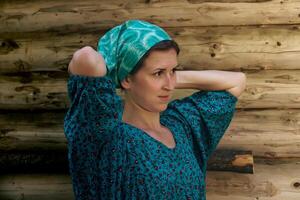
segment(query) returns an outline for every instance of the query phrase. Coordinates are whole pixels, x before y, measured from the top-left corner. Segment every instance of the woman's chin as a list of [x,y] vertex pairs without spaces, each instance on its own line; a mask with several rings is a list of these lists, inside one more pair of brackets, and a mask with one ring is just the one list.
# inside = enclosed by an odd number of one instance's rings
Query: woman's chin
[[162,104],[160,107],[159,112],[165,111],[167,108],[168,104]]
[[154,104],[156,105],[151,104],[153,105],[147,108],[149,109],[146,110],[153,112],[161,112],[166,110],[168,106],[168,102],[164,103],[160,103],[162,102],[158,103]]

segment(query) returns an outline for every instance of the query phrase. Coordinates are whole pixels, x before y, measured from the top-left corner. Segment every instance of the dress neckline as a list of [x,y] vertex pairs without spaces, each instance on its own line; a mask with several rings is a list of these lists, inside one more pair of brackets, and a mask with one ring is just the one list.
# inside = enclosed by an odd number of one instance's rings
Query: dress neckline
[[178,141],[174,130],[168,126],[167,125],[167,120],[163,120],[161,116],[160,121],[160,123],[171,132],[172,135],[175,142],[175,147],[171,148],[166,145],[160,141],[154,138],[145,131],[135,126],[130,124],[123,121],[121,122],[124,124],[130,127],[139,131],[145,137],[146,137],[155,143],[168,151],[174,152],[178,147]]
[[135,126],[125,122],[122,119],[123,114],[124,110],[124,102],[125,101],[121,100],[121,123],[125,124],[127,126],[139,131],[142,135],[142,136],[147,138],[148,139],[149,139],[158,145],[162,148],[168,150],[166,151],[175,152],[177,148],[178,150],[178,144],[179,144],[175,130],[170,127],[168,123],[167,119],[164,118],[163,115],[160,115],[160,123],[168,129],[171,133],[173,137],[175,143],[175,147],[171,148],[166,145],[158,140],[149,135],[148,133],[141,129]]

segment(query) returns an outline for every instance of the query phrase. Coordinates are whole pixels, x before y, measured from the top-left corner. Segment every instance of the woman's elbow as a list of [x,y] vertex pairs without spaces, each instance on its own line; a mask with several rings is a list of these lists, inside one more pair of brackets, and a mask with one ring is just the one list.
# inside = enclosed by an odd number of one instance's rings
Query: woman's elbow
[[229,92],[233,95],[238,98],[243,92],[245,90],[246,86],[247,77],[246,77],[245,73],[239,72],[237,84],[236,86],[227,90]]
[[97,70],[97,64],[99,63],[97,59],[98,54],[93,48],[89,46],[86,46],[78,50],[74,53],[69,65],[69,69],[68,69],[70,73],[74,74],[90,76],[96,75],[95,74]]

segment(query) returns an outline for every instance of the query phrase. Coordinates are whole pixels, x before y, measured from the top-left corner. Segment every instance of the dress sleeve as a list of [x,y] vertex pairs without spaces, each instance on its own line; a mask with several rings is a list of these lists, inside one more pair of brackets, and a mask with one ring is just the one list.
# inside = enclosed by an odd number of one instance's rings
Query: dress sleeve
[[[119,108],[121,98],[115,92],[115,87],[112,81],[109,77],[95,77],[76,75],[70,75],[67,85],[69,100],[70,98],[70,106],[64,119],[64,130],[67,140],[68,152],[69,170],[72,180],[75,197],[76,200],[95,199],[122,199],[114,195],[120,196],[121,193],[115,191],[122,191],[123,173],[121,173],[126,157],[126,146],[124,145],[121,132],[118,127]],[[115,159],[117,157],[120,159]]]
[[124,199],[124,194],[121,192],[125,190],[123,183],[127,180],[124,180],[126,170],[127,150],[126,142],[121,132],[117,129],[113,132],[109,133],[105,141],[98,130],[93,130],[88,126],[86,126],[81,129],[86,134],[76,134],[69,143],[69,150],[68,154],[70,175],[71,175],[74,194],[76,200],[99,199],[114,199],[119,200]]
[[203,158],[202,161],[207,161],[210,156],[217,146],[220,140],[224,134],[230,123],[233,117],[235,110],[236,103],[238,99],[233,95],[227,91],[223,90],[221,91],[200,91],[196,92],[189,96],[182,99],[177,99],[169,103],[167,110],[165,114],[169,115],[177,120],[176,121],[183,124],[186,130],[187,137],[189,138],[194,150],[196,154],[201,154],[195,156],[200,156]]
[[67,136],[72,133],[69,132],[70,126],[74,126],[76,124],[87,123],[91,126],[95,126],[101,129],[107,129],[111,128],[116,121],[120,119],[119,112],[121,108],[121,98],[117,95],[115,90],[115,86],[112,80],[107,76],[100,77],[96,77],[77,75],[70,74],[67,85],[68,95],[70,102],[70,106],[66,115],[64,119],[65,124],[65,128],[67,132]]

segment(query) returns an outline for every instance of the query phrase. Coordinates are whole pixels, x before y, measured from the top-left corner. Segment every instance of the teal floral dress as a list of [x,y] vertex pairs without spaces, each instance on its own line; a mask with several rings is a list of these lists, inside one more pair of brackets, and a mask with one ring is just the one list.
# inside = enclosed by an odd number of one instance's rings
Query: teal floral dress
[[171,101],[166,110],[161,113],[160,118],[161,124],[168,128],[173,134],[176,144],[175,148],[170,148],[152,137],[142,130],[122,121],[123,105],[121,97],[117,95],[114,83],[108,76],[100,77],[90,77],[71,74],[68,80],[68,93],[71,103],[69,109],[64,118],[64,129],[68,144],[68,150],[69,168],[76,200],[124,200],[182,200],[186,199],[201,200],[206,200],[206,187],[205,182],[207,161],[227,129],[234,115],[237,98],[226,91],[198,91],[187,97]]

